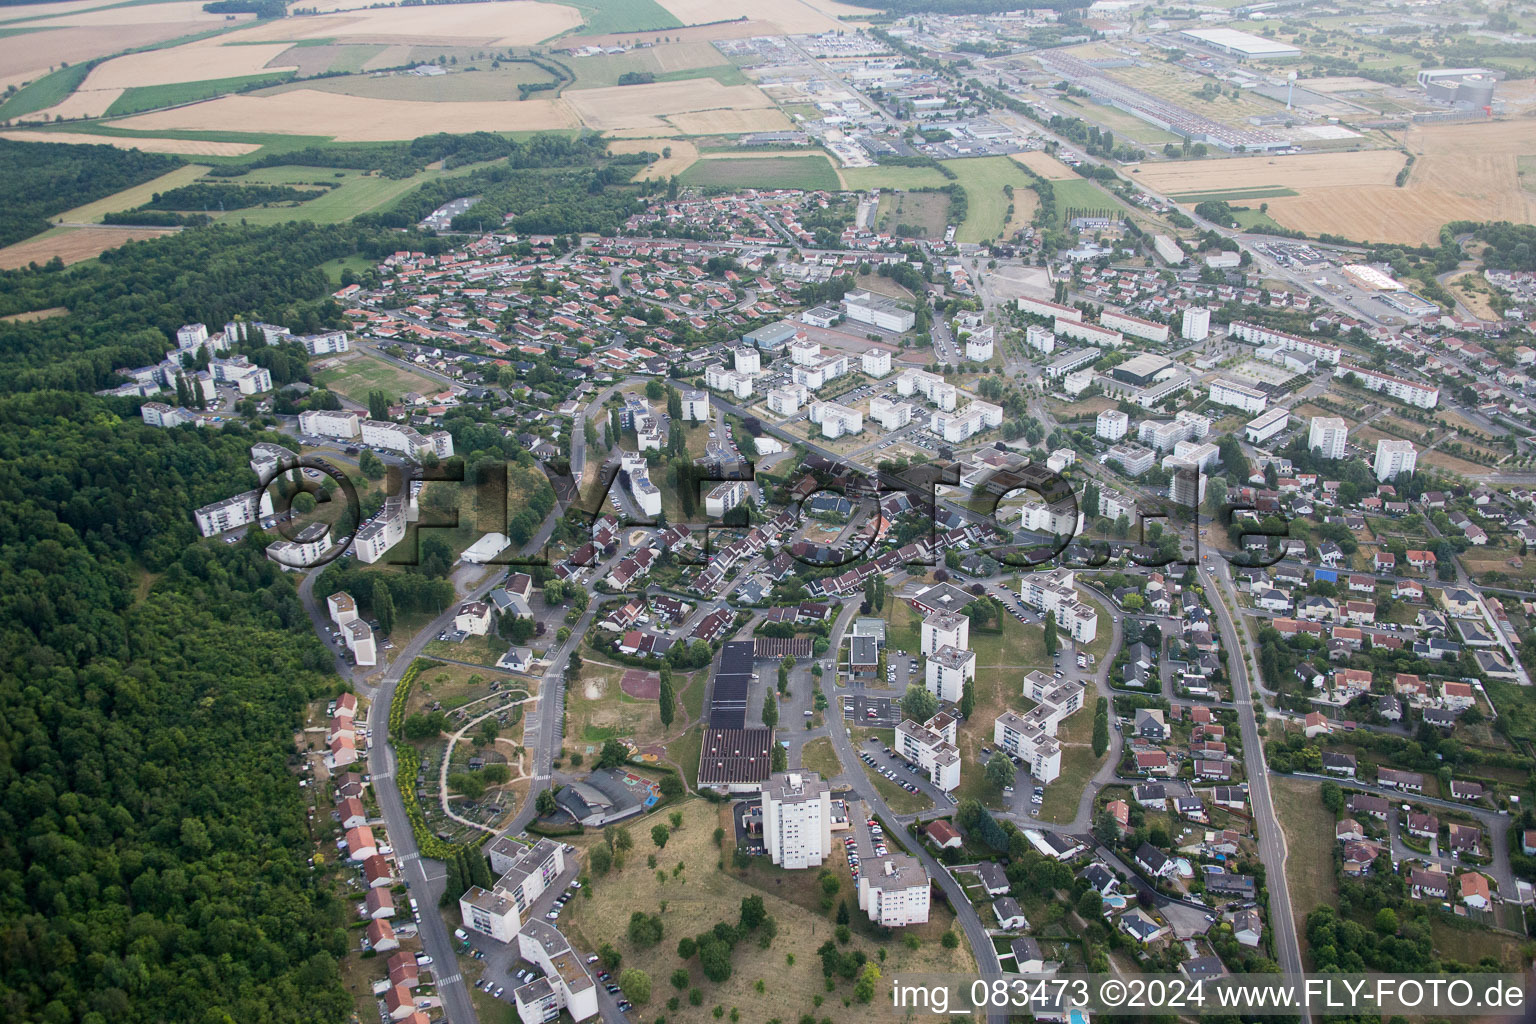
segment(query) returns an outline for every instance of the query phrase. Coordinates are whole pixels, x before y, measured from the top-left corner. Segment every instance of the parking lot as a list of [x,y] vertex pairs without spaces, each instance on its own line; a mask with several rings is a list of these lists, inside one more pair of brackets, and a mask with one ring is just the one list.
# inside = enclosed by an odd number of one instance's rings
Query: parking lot
[[927,796],[938,806],[955,803],[954,799],[932,783],[918,767],[898,755],[889,747],[883,745],[875,737],[871,737],[868,741],[857,748],[861,760],[889,781],[914,794],[920,793]]
[[861,694],[843,696],[845,717],[850,726],[856,725],[873,728],[894,728],[902,719],[899,703],[891,697],[873,696]]

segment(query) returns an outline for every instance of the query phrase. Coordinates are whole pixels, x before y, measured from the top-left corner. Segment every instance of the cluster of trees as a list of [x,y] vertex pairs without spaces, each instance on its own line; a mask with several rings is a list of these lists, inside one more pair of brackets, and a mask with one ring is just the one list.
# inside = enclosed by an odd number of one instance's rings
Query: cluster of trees
[[747,937],[757,934],[760,947],[768,948],[777,932],[776,921],[767,913],[762,897],[754,895],[742,898],[737,925],[719,922],[710,930],[679,940],[676,953],[684,962],[697,957],[701,969],[706,978],[718,984],[728,979],[732,972],[732,954],[737,945]]
[[446,862],[447,873],[446,887],[439,901],[439,906],[455,906],[462,895],[475,885],[488,890],[493,888],[494,882],[487,859],[476,850],[460,847]]
[[153,179],[183,164],[183,160],[175,156],[116,148],[108,145],[77,145],[0,140],[0,246],[8,245],[47,229],[51,216]]
[[1470,232],[1478,240],[1487,244],[1480,257],[1487,268],[1517,271],[1536,271],[1536,226],[1503,221],[1493,223],[1478,224],[1469,222],[1459,222],[1448,225],[1442,234],[1447,235],[1453,240],[1456,235]]
[[140,209],[175,211],[204,211],[241,209],[276,202],[303,201],[315,198],[323,193],[324,189],[312,188],[298,188],[287,185],[231,185],[195,183],[153,194],[151,200]]
[[248,448],[257,436],[243,430],[164,432],[118,417],[112,404],[88,395],[53,392],[0,398],[0,430],[10,446],[0,488],[0,732],[0,899],[9,925],[7,954],[0,958],[0,989],[14,1018],[135,1023],[229,1015],[230,1019],[299,1022],[341,1019],[353,1003],[339,982],[338,959],[347,953],[349,912],[307,861],[317,839],[288,762],[307,701],[335,692],[330,655],[314,635],[290,576],[266,558],[256,534],[237,545],[200,544],[188,510],[248,487]]

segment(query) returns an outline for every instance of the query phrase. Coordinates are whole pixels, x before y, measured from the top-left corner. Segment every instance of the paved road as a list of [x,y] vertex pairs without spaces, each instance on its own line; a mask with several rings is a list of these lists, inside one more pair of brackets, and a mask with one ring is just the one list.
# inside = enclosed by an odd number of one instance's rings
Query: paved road
[[[1277,818],[1269,786],[1269,773],[1257,722],[1253,696],[1247,674],[1246,653],[1248,648],[1241,644],[1223,587],[1218,584],[1208,566],[1212,561],[1208,555],[1199,571],[1199,576],[1212,600],[1231,676],[1233,699],[1237,707],[1242,738],[1244,762],[1260,858],[1265,867],[1270,903],[1269,921],[1277,961],[1286,975],[1298,981],[1303,968],[1300,946],[1293,915],[1285,868],[1287,854],[1285,837]],[[1310,1012],[1301,1010],[1303,1019],[1311,1020]]]

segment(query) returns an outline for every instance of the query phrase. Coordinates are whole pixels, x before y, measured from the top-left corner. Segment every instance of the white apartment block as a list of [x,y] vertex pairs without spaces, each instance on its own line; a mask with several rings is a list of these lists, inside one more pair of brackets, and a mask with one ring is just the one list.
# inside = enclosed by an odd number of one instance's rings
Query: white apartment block
[[1075,575],[1071,569],[1061,569],[1025,574],[1021,579],[1020,598],[1026,606],[1056,616],[1057,624],[1079,644],[1088,644],[1096,637],[1097,613],[1093,605],[1079,600],[1075,586]]
[[1203,472],[1208,471],[1220,458],[1219,448],[1211,442],[1185,440],[1176,442],[1173,453],[1164,459],[1163,464],[1164,468],[1170,468],[1171,463],[1178,459],[1182,464],[1198,468]]
[[425,437],[413,427],[388,421],[366,419],[361,422],[361,438],[364,445],[400,452],[418,459],[429,451],[441,459],[451,458],[454,453],[452,437],[445,431],[436,431]]
[[281,466],[287,465],[290,471],[294,470],[299,455],[284,446],[269,442],[257,442],[251,446],[250,468],[259,480],[269,482],[279,474]]
[[952,412],[956,407],[959,390],[940,375],[917,369],[907,369],[898,376],[896,382],[898,396],[907,397],[919,392],[930,403],[947,412]]
[[970,617],[953,612],[937,611],[927,616],[921,625],[920,644],[920,653],[924,656],[931,656],[941,648],[946,646],[961,649],[968,649],[969,628]]
[[790,359],[794,365],[807,366],[815,364],[821,360],[821,346],[819,342],[806,338],[798,338],[789,344]]
[[1069,448],[1061,448],[1050,453],[1046,461],[1047,468],[1054,473],[1060,473],[1076,463],[1076,452]]
[[1018,308],[1022,311],[1033,315],[1061,320],[1082,321],[1083,313],[1075,307],[1063,305],[1044,300],[1021,297],[1017,299]]
[[911,403],[894,401],[878,395],[871,399],[869,407],[870,418],[879,424],[886,431],[897,430],[909,424],[912,420],[915,408]]
[[1054,322],[1054,330],[1058,335],[1081,340],[1095,347],[1106,348],[1117,348],[1124,343],[1124,336],[1117,331],[1084,321],[1079,321],[1057,318]]
[[962,410],[957,412],[936,411],[931,414],[929,429],[948,443],[958,443],[978,434],[1001,425],[1003,412],[1000,407],[987,402],[973,401]]
[[576,954],[562,934],[546,921],[530,920],[518,930],[516,937],[520,956],[537,966],[543,975],[513,990],[512,996],[522,1024],[542,1024],[554,1020],[562,1009],[576,1022],[599,1015],[598,988],[588,968]]
[[1264,411],[1267,405],[1267,396],[1256,388],[1226,379],[1217,379],[1209,384],[1209,398],[1213,403],[1238,409],[1249,414],[1256,414]]
[[309,355],[323,355],[350,351],[350,342],[346,332],[337,330],[313,335],[296,336],[293,340],[302,345]]
[[745,482],[740,481],[725,481],[712,488],[705,496],[705,511],[708,516],[717,518],[724,516],[727,511],[740,505],[747,500],[748,492]]
[[995,330],[991,325],[974,331],[965,339],[965,353],[968,360],[975,362],[987,362],[993,358],[995,347]]
[[857,434],[863,432],[863,414],[852,408],[833,402],[816,401],[811,403],[808,414],[808,420],[821,426],[823,438],[834,439],[847,435]]
[[1431,409],[1438,404],[1439,388],[1419,384],[1372,370],[1341,363],[1335,370],[1334,376],[1340,379],[1355,374],[1366,389],[1381,392],[1406,403],[1420,408]]
[[490,891],[475,885],[459,901],[463,926],[505,943],[513,941],[531,904],[565,869],[564,849],[560,844],[543,837],[531,847],[526,847],[509,836],[504,836],[492,845],[490,852],[491,868],[501,876]]
[[343,627],[352,621],[357,621],[359,617],[355,600],[349,593],[339,591],[327,597],[327,609],[329,618],[339,627]]
[[1128,335],[1157,343],[1165,343],[1169,340],[1170,330],[1168,325],[1146,320],[1123,313],[1106,310],[1100,313],[1099,321],[1102,326]]
[[1342,350],[1337,346],[1246,322],[1235,321],[1229,325],[1229,336],[1257,346],[1276,346],[1287,350],[1296,351],[1336,367],[1340,362]]
[[159,402],[147,402],[140,406],[140,413],[143,420],[147,425],[168,429],[188,423],[202,425],[204,421],[196,412],[180,407],[175,407]]
[[371,667],[377,664],[375,637],[371,628],[366,622],[355,620],[343,627],[343,635],[347,648],[354,656],[355,664],[360,667]]
[[358,413],[345,410],[307,410],[299,414],[298,423],[301,434],[344,439],[354,439],[359,435],[361,418]]
[[1289,424],[1289,411],[1282,407],[1276,407],[1266,411],[1246,424],[1245,430],[1248,441],[1253,444],[1261,444],[1285,430]]
[[956,743],[956,721],[949,715],[941,711],[921,726],[911,720],[904,720],[897,726],[894,736],[894,747],[896,753],[915,765],[937,786],[947,793],[958,787],[960,780],[960,759]]
[[268,491],[254,489],[197,509],[194,514],[199,530],[203,537],[208,537],[247,525],[274,514],[271,496]]
[[409,520],[405,503],[400,497],[386,498],[384,506],[373,520],[361,526],[355,535],[352,549],[361,563],[371,564],[381,559],[386,552],[405,537]]
[[770,410],[778,415],[786,417],[796,414],[809,398],[808,390],[801,384],[791,383],[779,388],[771,389],[767,395],[767,403]]
[[1042,671],[1034,670],[1026,675],[1023,686],[1023,694],[1036,703],[1037,708],[1044,709],[1038,720],[1053,736],[1062,721],[1082,708],[1085,702],[1086,685],[1082,683],[1058,680]]
[[887,857],[865,860],[858,884],[859,909],[867,913],[872,922],[885,927],[898,927],[927,923],[930,907],[930,882],[921,864],[916,858],[903,854],[893,854]]
[[1309,423],[1308,448],[1317,451],[1320,457],[1330,459],[1341,459],[1345,457],[1348,430],[1346,421],[1340,417],[1313,416]]
[[1124,516],[1130,524],[1134,524],[1138,517],[1138,509],[1135,499],[1120,492],[1108,489],[1102,489],[1100,497],[1100,515],[1112,521]]
[[1209,335],[1209,329],[1211,310],[1206,307],[1193,306],[1185,309],[1182,316],[1181,335],[1184,339],[1197,342],[1205,340]]
[[832,848],[830,787],[816,773],[810,772],[773,773],[763,785],[761,797],[764,844],[774,864],[790,869],[818,868],[830,854]]
[[1411,441],[1382,438],[1378,440],[1374,464],[1375,473],[1379,482],[1387,482],[1402,474],[1412,474],[1416,467],[1416,451]]
[[892,369],[892,355],[889,350],[878,348],[871,348],[861,354],[861,371],[869,376],[877,379],[882,378],[890,373]]
[[1063,683],[1039,671],[1033,671],[1025,678],[1023,693],[1036,702],[1036,706],[1023,715],[1007,710],[994,721],[994,741],[1003,751],[1028,763],[1031,775],[1044,786],[1060,775],[1061,748],[1056,736],[1060,722],[1083,707],[1085,687],[1077,683]]
[[620,469],[627,475],[629,489],[641,511],[648,516],[660,515],[662,508],[662,498],[659,490],[649,478],[649,467],[644,457],[640,454],[623,451],[621,455]]
[[753,394],[753,379],[748,375],[726,369],[719,364],[712,364],[705,369],[707,387],[732,394],[738,398],[747,398]]
[[1208,478],[1194,467],[1178,459],[1177,462],[1168,466],[1171,472],[1167,495],[1174,503],[1190,508],[1194,508],[1205,499]]
[[873,294],[867,291],[855,291],[845,294],[842,303],[849,321],[871,325],[884,330],[899,333],[912,329],[915,323],[915,315],[912,311],[901,308],[894,300],[882,295]]
[[1060,536],[1075,536],[1081,533],[1084,519],[1077,502],[1064,498],[1051,502],[1032,492],[1027,492],[1020,510],[1020,529],[1033,533]]
[[313,522],[303,527],[293,539],[280,539],[268,545],[265,551],[266,557],[278,563],[285,569],[302,569],[314,566],[324,554],[333,547],[330,528],[325,522]]
[[176,340],[178,349],[194,351],[201,348],[209,339],[209,333],[205,324],[198,323],[183,326],[176,331]]
[[791,377],[794,382],[803,386],[812,391],[818,390],[827,383],[849,373],[849,361],[847,355],[837,355],[821,359],[811,365],[795,365],[791,367]]
[[209,365],[209,369],[215,382],[233,385],[244,395],[254,395],[272,390],[272,381],[270,372],[265,368],[252,364],[246,356],[239,355],[224,359],[211,359]]
[[1048,355],[1055,351],[1057,345],[1055,332],[1041,325],[1030,324],[1026,329],[1025,342],[1027,346],[1038,351],[1042,354]]
[[1139,476],[1151,469],[1156,463],[1156,452],[1151,448],[1136,443],[1120,443],[1111,447],[1105,456],[1107,461],[1118,463],[1124,473],[1133,477]]
[[711,410],[709,396],[706,391],[688,389],[680,393],[682,417],[686,422],[702,422],[709,419]]
[[975,678],[976,655],[974,651],[947,646],[942,646],[926,659],[926,688],[942,701],[958,702],[962,695],[964,683]]
[[1127,435],[1129,427],[1129,416],[1118,409],[1102,410],[1096,415],[1095,434],[1099,439],[1111,442],[1118,441]]
[[761,357],[760,352],[756,347],[743,346],[734,350],[734,368],[738,373],[749,374],[755,374],[761,372]]
[[1159,452],[1171,449],[1179,440],[1204,439],[1210,433],[1210,418],[1192,412],[1180,411],[1173,421],[1143,421],[1138,428],[1138,440]]

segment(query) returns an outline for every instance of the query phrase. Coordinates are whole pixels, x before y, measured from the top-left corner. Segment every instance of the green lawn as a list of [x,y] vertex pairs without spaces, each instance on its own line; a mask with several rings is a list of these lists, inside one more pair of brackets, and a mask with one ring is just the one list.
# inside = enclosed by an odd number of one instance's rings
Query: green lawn
[[848,168],[843,171],[843,177],[850,189],[867,190],[876,188],[901,190],[932,187],[937,188],[947,185],[949,181],[937,169],[929,167],[877,166],[873,167]]
[[151,201],[154,194],[190,184],[199,178],[207,170],[205,165],[188,164],[144,183],[62,213],[57,219],[70,223],[99,223],[106,213],[136,208]]
[[681,182],[688,186],[734,188],[792,188],[834,191],[841,187],[837,174],[825,156],[818,154],[809,156],[698,160],[680,175]]
[[1180,202],[1197,203],[1208,200],[1236,202],[1251,199],[1263,199],[1299,195],[1297,191],[1281,186],[1240,189],[1218,189],[1170,194],[1170,198]]
[[236,178],[217,179],[238,184],[301,184],[339,181],[340,185],[311,200],[299,204],[247,209],[229,212],[224,216],[254,224],[284,223],[293,220],[309,220],[319,224],[345,222],[360,214],[385,207],[423,183],[437,178],[463,175],[485,165],[475,164],[448,170],[430,169],[406,179],[396,179],[354,170],[339,171],[327,168],[289,167],[262,168]]
[[350,269],[358,275],[374,267],[374,262],[366,257],[354,255],[354,256],[340,258],[329,261],[321,265],[321,269],[325,272],[332,282],[339,286],[341,282],[341,276],[344,270]]
[[1059,180],[1052,182],[1056,211],[1060,223],[1064,225],[1070,218],[1083,212],[1115,209],[1124,210],[1123,204],[1097,184],[1085,178]]
[[21,88],[0,106],[0,120],[9,120],[49,108],[62,101],[78,87],[95,65],[91,62],[84,62],[51,72]]
[[314,374],[314,382],[360,403],[366,403],[371,390],[381,390],[394,399],[408,392],[434,393],[442,388],[432,381],[385,362],[370,355],[359,353],[339,366]]
[[204,100],[245,89],[282,83],[293,77],[293,72],[281,72],[273,74],[262,74],[184,83],[136,87],[125,90],[105,112],[108,117],[126,115]]
[[1331,842],[1317,840],[1332,834],[1336,817],[1324,807],[1319,796],[1319,784],[1313,781],[1287,778],[1272,778],[1270,784],[1277,817],[1282,825],[1287,845],[1286,876],[1297,931],[1304,931],[1305,917],[1321,904],[1337,905],[1338,891]]
[[817,772],[824,780],[834,778],[843,771],[837,758],[830,739],[825,736],[806,742],[802,750],[801,770]]
[[[1033,181],[1019,165],[1007,156],[947,160],[944,165],[954,172],[967,194],[967,215],[955,234],[957,242],[982,242],[996,238],[1003,234],[1008,223],[1008,209],[1011,204],[1030,202],[1033,198],[1029,191]],[[1005,186],[1012,185],[1016,195],[1012,200],[1004,191]],[[1015,213],[1014,224],[1021,220]]]
[[1091,744],[1093,719],[1093,707],[1091,697],[1087,706],[1068,718],[1060,727],[1058,737],[1062,743],[1061,773],[1058,778],[1045,787],[1045,793],[1038,816],[1046,821],[1059,824],[1070,822],[1075,816],[1079,802],[1086,785],[1102,764],[1103,759],[1094,757]]

